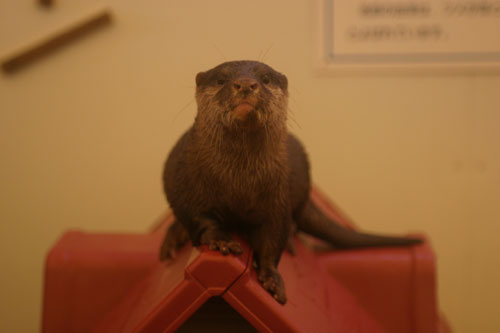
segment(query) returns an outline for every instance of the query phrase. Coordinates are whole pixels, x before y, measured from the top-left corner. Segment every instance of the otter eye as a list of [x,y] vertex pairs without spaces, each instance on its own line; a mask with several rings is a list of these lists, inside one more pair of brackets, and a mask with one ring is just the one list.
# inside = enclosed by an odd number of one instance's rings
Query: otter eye
[[226,80],[222,79],[217,79],[217,85],[220,85],[221,86],[225,84]]
[[270,83],[270,80],[268,76],[263,76],[262,81],[263,83],[267,85],[268,84]]

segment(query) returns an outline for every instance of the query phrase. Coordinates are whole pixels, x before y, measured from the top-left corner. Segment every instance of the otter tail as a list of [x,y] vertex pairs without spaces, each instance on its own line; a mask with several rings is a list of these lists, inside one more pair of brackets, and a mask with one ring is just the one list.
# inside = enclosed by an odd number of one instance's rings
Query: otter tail
[[344,227],[328,218],[315,206],[313,202],[309,199],[305,206],[301,216],[297,221],[298,229],[304,232],[327,242],[336,248],[344,249],[368,247],[399,246],[407,246],[422,243],[422,239],[406,237],[395,237],[363,233]]

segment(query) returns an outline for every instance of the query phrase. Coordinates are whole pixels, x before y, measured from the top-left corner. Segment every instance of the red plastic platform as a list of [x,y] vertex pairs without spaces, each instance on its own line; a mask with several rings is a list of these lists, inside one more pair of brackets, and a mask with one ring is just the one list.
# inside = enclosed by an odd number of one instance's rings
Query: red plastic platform
[[[175,259],[167,264],[158,262],[158,250],[167,226],[174,219],[171,215],[150,234],[94,234],[79,232],[67,232],[47,255],[42,327],[44,332],[141,332],[190,331],[215,327],[224,331],[249,330],[288,332],[450,332],[437,311],[434,257],[428,243],[410,248],[384,248],[322,253],[316,254],[296,238],[297,256],[284,253],[278,267],[285,282],[288,300],[285,306],[278,304],[258,283],[252,264],[252,253],[246,246],[242,256],[224,256],[203,247],[199,249],[187,246],[180,251]],[[312,198],[323,211],[351,228],[351,223],[317,191],[312,191]]]

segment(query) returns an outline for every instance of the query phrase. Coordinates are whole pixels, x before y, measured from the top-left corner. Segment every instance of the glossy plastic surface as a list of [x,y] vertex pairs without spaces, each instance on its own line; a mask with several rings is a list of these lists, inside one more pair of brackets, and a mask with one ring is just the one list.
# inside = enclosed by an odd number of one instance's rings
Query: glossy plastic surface
[[[47,255],[42,327],[44,332],[156,332],[177,330],[212,296],[221,297],[254,327],[260,331],[347,332],[445,332],[450,331],[437,313],[434,256],[428,243],[410,248],[389,248],[315,253],[296,239],[297,256],[284,253],[278,266],[286,285],[288,301],[285,306],[278,304],[258,283],[252,264],[252,251],[245,246],[241,256],[224,255],[204,248],[197,249],[188,245],[179,252],[175,259],[166,264],[157,261],[158,249],[167,226],[173,219],[171,214],[150,234],[94,234],[78,232],[67,232]],[[342,214],[317,191],[312,191],[312,198],[323,211],[349,227],[354,227]]]

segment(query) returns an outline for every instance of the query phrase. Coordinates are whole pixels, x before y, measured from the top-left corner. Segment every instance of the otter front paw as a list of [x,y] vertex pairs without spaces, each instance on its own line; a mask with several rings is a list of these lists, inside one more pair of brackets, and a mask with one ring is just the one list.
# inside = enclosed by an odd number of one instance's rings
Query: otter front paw
[[209,249],[213,251],[218,251],[225,255],[229,254],[230,253],[237,255],[239,255],[243,253],[243,249],[238,241],[230,240],[210,240],[205,244],[208,245]]
[[208,229],[201,235],[199,243],[203,245],[207,245],[210,250],[214,251],[218,251],[225,255],[231,253],[237,255],[243,254],[243,250],[239,242],[231,239],[231,236],[227,233],[218,229]]
[[265,269],[265,270],[261,268],[258,274],[258,281],[262,284],[263,288],[269,292],[280,304],[285,304],[287,300],[286,297],[285,288],[283,280],[280,274],[275,267]]

